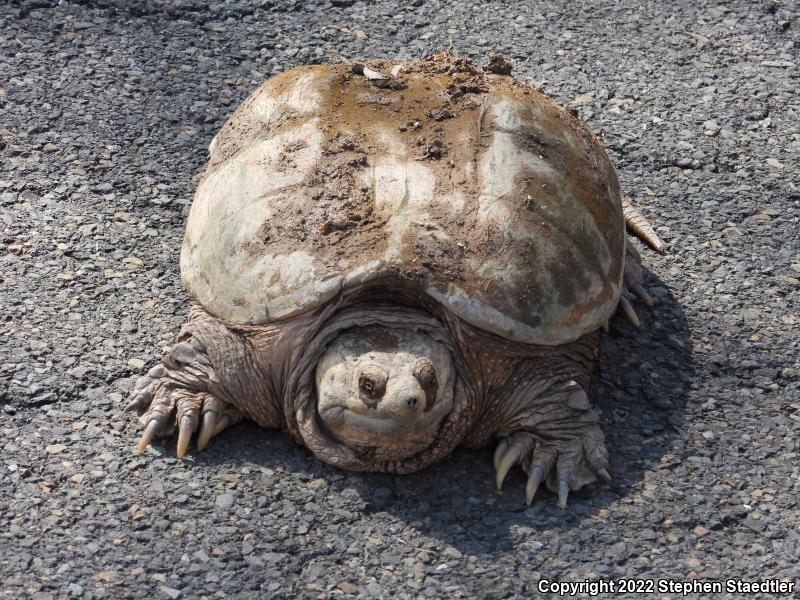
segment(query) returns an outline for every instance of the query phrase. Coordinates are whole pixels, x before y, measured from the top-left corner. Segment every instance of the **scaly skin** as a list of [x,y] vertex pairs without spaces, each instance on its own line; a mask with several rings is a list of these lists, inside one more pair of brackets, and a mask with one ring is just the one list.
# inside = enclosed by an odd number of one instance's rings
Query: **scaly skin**
[[655,232],[651,225],[631,202],[627,195],[623,194],[622,199],[623,216],[625,221],[626,227],[644,242],[652,249],[661,254],[664,250],[664,243]]

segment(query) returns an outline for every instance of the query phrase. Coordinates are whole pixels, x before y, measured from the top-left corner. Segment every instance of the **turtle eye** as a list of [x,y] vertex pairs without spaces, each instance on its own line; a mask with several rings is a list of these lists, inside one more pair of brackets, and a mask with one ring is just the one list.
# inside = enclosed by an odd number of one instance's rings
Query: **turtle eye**
[[374,381],[364,376],[361,380],[360,388],[361,386],[361,391],[369,395],[373,395],[375,389],[375,385]]
[[362,400],[369,406],[377,405],[377,403],[384,394],[387,378],[387,374],[377,367],[373,365],[368,365],[361,373],[359,377],[359,390]]

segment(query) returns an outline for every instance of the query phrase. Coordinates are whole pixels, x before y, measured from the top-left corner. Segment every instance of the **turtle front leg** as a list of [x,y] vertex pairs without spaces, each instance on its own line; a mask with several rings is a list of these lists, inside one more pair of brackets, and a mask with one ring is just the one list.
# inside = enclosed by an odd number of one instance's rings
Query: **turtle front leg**
[[649,307],[652,307],[655,303],[653,299],[643,286],[643,273],[640,254],[632,243],[626,239],[626,253],[623,278],[623,289],[619,300],[618,311],[622,312],[631,323],[638,328],[640,325],[640,320],[631,302],[633,300],[637,298]]
[[125,407],[125,412],[136,412],[145,429],[137,448],[140,453],[157,437],[169,435],[178,428],[177,453],[178,458],[184,458],[192,433],[198,430],[197,449],[203,450],[211,438],[242,418],[241,413],[228,403],[221,400],[207,390],[219,381],[210,362],[198,340],[189,337],[177,343],[163,359],[161,364],[154,367],[135,384],[130,403]]
[[558,493],[558,502],[561,509],[566,508],[569,493],[599,479],[610,481],[608,454],[598,412],[593,409],[583,388],[572,379],[562,384],[551,387],[542,395],[535,398],[521,415],[513,419],[511,425],[502,433],[494,455],[497,489],[501,489],[503,481],[511,468],[519,464],[528,476],[526,488],[526,503],[530,505],[542,481],[552,491]]
[[282,413],[276,392],[280,362],[275,358],[286,353],[275,349],[281,332],[272,326],[234,327],[228,325],[195,305],[190,311],[188,321],[180,333],[177,342],[161,361],[136,383],[126,412],[136,412],[145,429],[137,450],[142,452],[155,437],[166,436],[178,429],[177,454],[180,459],[185,455],[192,433],[198,432],[197,448],[203,450],[211,438],[244,417],[264,427],[277,428],[283,425]]

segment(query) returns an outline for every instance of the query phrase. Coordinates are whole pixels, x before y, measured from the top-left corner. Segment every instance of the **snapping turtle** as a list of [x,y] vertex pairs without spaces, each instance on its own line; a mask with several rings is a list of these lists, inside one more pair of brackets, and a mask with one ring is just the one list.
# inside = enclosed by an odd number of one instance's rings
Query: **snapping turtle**
[[603,432],[586,392],[599,330],[619,307],[638,325],[629,297],[653,302],[642,287],[640,257],[626,241],[625,223],[659,251],[662,244],[638,212],[622,198],[615,169],[593,133],[564,108],[507,75],[506,62],[495,59],[482,71],[465,58],[446,53],[418,62],[379,62],[298,67],[266,81],[234,113],[211,144],[209,162],[196,193],[186,227],[180,262],[183,282],[196,301],[173,349],[137,383],[127,411],[136,411],[145,428],[139,452],[156,437],[178,430],[177,455],[182,458],[195,431],[198,451],[226,427],[245,417],[269,428],[283,428],[325,462],[349,470],[411,473],[449,454],[456,446],[483,447],[494,442],[498,489],[512,465],[519,464],[528,475],[528,504],[543,481],[565,507],[569,491],[610,475]]

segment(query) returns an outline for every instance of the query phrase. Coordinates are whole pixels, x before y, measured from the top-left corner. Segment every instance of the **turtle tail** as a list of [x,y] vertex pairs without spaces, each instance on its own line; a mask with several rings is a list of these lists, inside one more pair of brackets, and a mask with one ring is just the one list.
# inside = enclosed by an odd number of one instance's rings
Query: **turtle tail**
[[651,225],[631,202],[627,195],[622,195],[622,205],[624,218],[626,225],[633,233],[650,247],[657,252],[662,253],[664,249],[664,243],[656,233]]

